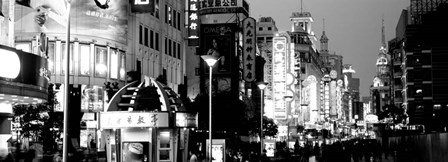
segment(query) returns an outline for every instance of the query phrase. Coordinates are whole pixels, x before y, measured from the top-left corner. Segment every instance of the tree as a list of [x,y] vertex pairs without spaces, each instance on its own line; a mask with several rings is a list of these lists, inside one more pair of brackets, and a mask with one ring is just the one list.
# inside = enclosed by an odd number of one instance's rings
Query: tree
[[404,123],[405,119],[406,121],[407,116],[404,112],[404,108],[400,108],[394,105],[390,105],[386,104],[388,105],[383,106],[383,110],[378,116],[378,120],[387,120],[394,124]]
[[263,135],[266,136],[271,137],[275,137],[277,135],[278,131],[278,126],[274,123],[273,119],[269,118],[265,116],[263,116]]

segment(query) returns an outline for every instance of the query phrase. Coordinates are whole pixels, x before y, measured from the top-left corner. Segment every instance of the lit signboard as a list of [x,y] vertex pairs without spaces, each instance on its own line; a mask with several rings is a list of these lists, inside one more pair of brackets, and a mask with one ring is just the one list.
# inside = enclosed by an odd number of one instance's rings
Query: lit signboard
[[188,12],[188,32],[189,46],[198,46],[199,44],[198,37],[199,39],[198,33],[198,29],[199,27],[198,22],[199,24],[198,13],[198,0],[189,0]]
[[274,119],[286,119],[287,116],[286,111],[286,107],[285,102],[283,97],[286,96],[286,65],[287,41],[286,37],[274,37],[273,40],[273,69],[273,78],[272,82],[273,92]]
[[256,31],[255,29],[256,21],[253,17],[248,17],[243,20],[243,61],[244,65],[243,72],[243,79],[248,82],[250,82],[254,81],[255,77],[255,67],[256,47]]
[[18,56],[15,52],[3,49],[0,49],[0,57],[1,55],[0,64],[0,77],[8,78],[13,79],[17,77],[20,72],[21,68],[21,64],[20,60]]
[[154,12],[155,9],[154,0],[130,0],[131,10],[132,12],[143,13]]
[[123,128],[128,128],[137,127],[141,128],[154,127],[168,127],[169,118],[167,112],[126,112],[120,111],[122,112],[101,112],[100,115],[100,128],[104,129]]

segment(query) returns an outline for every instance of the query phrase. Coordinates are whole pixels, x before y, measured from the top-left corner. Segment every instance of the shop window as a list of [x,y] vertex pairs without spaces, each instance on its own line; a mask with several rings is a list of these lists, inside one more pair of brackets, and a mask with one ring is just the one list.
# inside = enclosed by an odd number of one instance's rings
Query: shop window
[[172,161],[172,148],[171,133],[168,131],[162,131],[159,133],[158,142],[158,152],[157,156],[159,161]]

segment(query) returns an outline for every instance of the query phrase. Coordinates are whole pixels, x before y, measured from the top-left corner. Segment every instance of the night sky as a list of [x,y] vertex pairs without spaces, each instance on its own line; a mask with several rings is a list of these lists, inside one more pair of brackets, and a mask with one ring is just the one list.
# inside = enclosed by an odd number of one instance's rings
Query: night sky
[[[410,4],[410,0],[302,0],[302,12],[310,12],[314,20],[312,25],[312,29],[319,40],[321,36],[323,28],[323,19],[325,19],[325,28],[326,34],[329,39],[329,50],[344,57],[343,64],[351,64],[356,72],[353,77],[360,78],[360,96],[369,96],[369,88],[373,81],[376,70],[375,64],[381,44],[381,33],[382,17],[384,17],[386,43],[395,37],[395,29],[402,10],[407,8]],[[275,20],[279,31],[291,31],[291,23],[289,19],[292,12],[300,12],[301,8],[301,0],[247,0],[250,4],[250,15],[257,20],[261,17],[271,17]],[[320,50],[320,41],[315,45]]]

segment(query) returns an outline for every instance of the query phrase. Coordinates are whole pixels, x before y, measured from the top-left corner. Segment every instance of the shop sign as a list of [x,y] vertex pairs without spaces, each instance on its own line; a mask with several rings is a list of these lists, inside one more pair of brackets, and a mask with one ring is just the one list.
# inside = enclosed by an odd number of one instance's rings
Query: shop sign
[[2,57],[2,59],[0,59],[0,77],[8,78],[13,79],[17,77],[20,72],[21,68],[21,62],[18,56],[15,52],[3,49],[0,49],[0,53]]
[[188,12],[188,32],[189,46],[198,46],[199,44],[198,37],[199,39],[198,32],[199,25],[198,24],[199,20],[198,13],[198,0],[189,0]]
[[247,82],[251,82],[255,80],[255,67],[256,47],[256,31],[255,29],[256,21],[253,17],[248,17],[243,20],[243,65],[244,63],[243,74],[244,80]]
[[166,112],[101,112],[100,115],[100,128],[103,129],[126,128],[141,127],[139,128],[158,127],[168,127],[169,121],[168,113]]
[[176,127],[188,127],[197,128],[198,126],[198,114],[196,113],[177,112],[176,112],[175,117],[176,123]]

